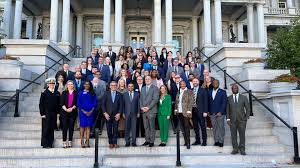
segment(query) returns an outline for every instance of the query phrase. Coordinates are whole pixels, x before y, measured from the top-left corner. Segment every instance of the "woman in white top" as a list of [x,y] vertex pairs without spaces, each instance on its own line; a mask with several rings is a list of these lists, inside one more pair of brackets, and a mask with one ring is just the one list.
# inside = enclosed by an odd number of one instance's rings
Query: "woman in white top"
[[119,57],[118,61],[115,62],[115,70],[114,74],[115,76],[113,77],[117,78],[120,72],[121,68],[121,66],[127,61],[125,60],[123,55],[119,55]]
[[110,75],[112,78],[113,74],[113,69],[110,58],[108,57],[106,57],[105,60],[105,64],[109,66],[110,71]]
[[87,69],[91,71],[92,71],[93,63],[93,59],[92,58],[88,58],[87,61]]

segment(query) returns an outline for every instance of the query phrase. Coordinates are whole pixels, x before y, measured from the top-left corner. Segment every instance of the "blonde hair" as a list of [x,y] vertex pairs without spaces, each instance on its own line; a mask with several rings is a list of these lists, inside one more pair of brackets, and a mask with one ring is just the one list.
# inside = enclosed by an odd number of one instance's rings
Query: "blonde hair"
[[69,84],[67,83],[72,83],[73,85],[74,92],[75,90],[76,92],[76,88],[74,82],[72,80],[68,80],[66,83],[65,87],[65,91],[69,91],[67,85]]
[[118,84],[117,82],[117,87],[120,88],[120,82],[123,81],[124,83],[124,87],[126,90],[127,86],[126,81],[123,79],[119,79]]

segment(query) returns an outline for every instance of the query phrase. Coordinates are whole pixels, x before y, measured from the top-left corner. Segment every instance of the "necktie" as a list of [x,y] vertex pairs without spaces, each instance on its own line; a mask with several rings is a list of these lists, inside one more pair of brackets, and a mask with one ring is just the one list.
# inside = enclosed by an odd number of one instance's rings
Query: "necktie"
[[194,103],[193,101],[194,105],[193,103],[194,107],[196,107],[196,102],[197,94],[197,90],[198,89],[194,88]]
[[78,89],[80,86],[80,82],[81,81],[77,80],[77,85]]
[[175,71],[177,75],[178,73],[178,67],[175,67]]
[[112,92],[112,100],[114,104],[115,101],[115,92]]
[[68,71],[66,71],[66,75],[68,76]]
[[190,73],[186,72],[186,78],[188,79],[189,74]]
[[134,100],[133,99],[133,94],[134,93],[130,92],[130,101]]
[[234,102],[237,103],[237,97],[235,93],[234,98]]
[[149,86],[147,86],[146,88],[146,92],[147,94],[149,90]]

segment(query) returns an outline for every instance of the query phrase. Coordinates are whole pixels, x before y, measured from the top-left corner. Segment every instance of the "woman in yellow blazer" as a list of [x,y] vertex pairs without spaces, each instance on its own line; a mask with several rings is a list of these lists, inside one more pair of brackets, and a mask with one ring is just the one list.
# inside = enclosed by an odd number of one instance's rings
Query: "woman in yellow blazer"
[[166,146],[166,144],[168,141],[169,120],[171,115],[172,107],[171,98],[169,94],[167,94],[167,87],[164,85],[163,84],[160,88],[160,96],[158,108],[158,118],[160,133],[161,144],[158,146]]

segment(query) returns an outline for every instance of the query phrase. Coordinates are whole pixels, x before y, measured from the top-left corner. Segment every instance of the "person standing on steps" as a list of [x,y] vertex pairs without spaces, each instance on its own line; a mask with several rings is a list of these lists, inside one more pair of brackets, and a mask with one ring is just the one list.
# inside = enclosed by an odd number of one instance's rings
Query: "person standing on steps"
[[167,141],[168,143],[169,126],[170,118],[172,111],[172,104],[171,97],[168,93],[167,95],[167,87],[164,85],[163,84],[160,88],[160,97],[158,105],[158,121],[159,125],[160,133],[161,144],[158,146],[166,146]]
[[[90,136],[90,128],[92,128],[94,124],[94,121],[95,111],[97,107],[97,97],[94,91],[92,83],[89,81],[85,81],[84,84],[84,90],[78,93],[77,106],[79,112],[80,130],[81,147],[84,148],[89,148],[90,146],[89,142]],[[84,141],[84,136],[86,139],[86,141]]]
[[55,90],[55,78],[48,78],[45,82],[47,83],[47,87],[45,91],[41,93],[40,101],[39,102],[39,106],[40,114],[42,118],[42,129],[41,146],[44,148],[53,148],[54,134],[54,130],[56,122],[56,118],[57,112],[61,109],[60,102],[60,96],[59,92]]
[[[250,113],[250,108],[248,100],[246,96],[239,94],[239,89],[237,84],[233,84],[235,85],[232,85],[232,95],[228,97],[227,112],[227,124],[229,125],[231,133],[231,138],[233,150],[230,154],[236,154],[240,151],[241,155],[246,155],[245,148],[245,135],[247,120],[249,119]],[[238,145],[237,138],[237,131],[239,134],[239,143]]]
[[176,97],[175,109],[175,113],[178,117],[179,121],[179,125],[183,134],[185,142],[185,147],[186,145],[187,149],[190,149],[190,123],[189,125],[190,120],[192,117],[193,96],[193,92],[187,88],[185,81],[181,81],[180,84],[180,89]]
[[215,143],[214,146],[224,147],[223,146],[224,142],[225,130],[225,121],[227,101],[227,96],[226,91],[219,88],[219,80],[215,79],[213,82],[213,88],[209,93],[209,111],[211,119],[213,130],[214,139]]

